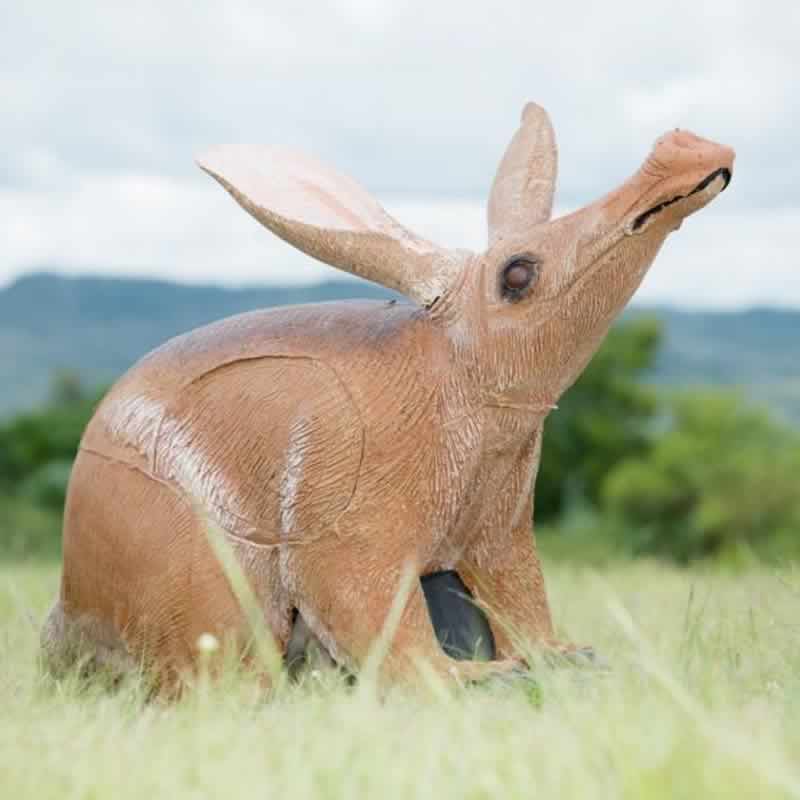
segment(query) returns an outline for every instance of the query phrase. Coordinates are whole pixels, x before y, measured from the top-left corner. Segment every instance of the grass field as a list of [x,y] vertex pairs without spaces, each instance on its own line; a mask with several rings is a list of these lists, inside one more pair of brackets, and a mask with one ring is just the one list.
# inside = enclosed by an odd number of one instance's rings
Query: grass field
[[43,675],[37,662],[35,621],[41,619],[58,583],[56,567],[0,567],[0,798],[240,798],[521,798],[763,798],[800,796],[800,571],[755,571],[738,575],[678,571],[650,564],[618,565],[600,573],[557,565],[549,569],[552,602],[561,634],[596,646],[614,666],[609,674],[541,667],[536,670],[539,692],[526,685],[479,687],[452,692],[430,685],[417,693],[395,693],[380,701],[368,685],[349,689],[330,673],[306,677],[300,685],[283,687],[266,700],[249,679],[233,675],[216,687],[203,686],[176,704],[146,703],[136,683],[113,692],[72,680],[56,683]]

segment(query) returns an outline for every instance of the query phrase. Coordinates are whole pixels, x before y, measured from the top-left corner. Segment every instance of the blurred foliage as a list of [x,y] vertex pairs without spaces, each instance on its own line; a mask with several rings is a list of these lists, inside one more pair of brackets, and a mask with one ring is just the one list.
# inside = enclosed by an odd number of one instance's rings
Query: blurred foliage
[[743,552],[775,557],[792,550],[800,550],[800,435],[775,422],[761,410],[750,408],[736,395],[717,391],[682,393],[670,400],[663,428],[654,431],[645,453],[617,464],[603,484],[603,507],[627,528],[627,544],[634,553],[665,555],[682,562],[712,556],[735,558]]
[[[800,557],[800,434],[728,390],[676,393],[644,383],[660,351],[661,329],[658,321],[638,316],[618,323],[577,383],[563,397],[559,408],[548,418],[536,495],[537,532],[547,555],[601,563],[607,559],[645,555],[686,563],[701,559],[734,564]],[[0,558],[53,557],[60,549],[60,521],[71,464],[83,431],[102,393],[87,390],[75,374],[64,371],[53,376],[48,405],[0,425]]]
[[0,427],[0,494],[15,497],[46,509],[58,511],[63,507],[70,466],[75,456],[81,435],[103,393],[84,389],[78,377],[71,373],[61,372],[54,377],[50,395],[52,400],[44,407],[16,417]]

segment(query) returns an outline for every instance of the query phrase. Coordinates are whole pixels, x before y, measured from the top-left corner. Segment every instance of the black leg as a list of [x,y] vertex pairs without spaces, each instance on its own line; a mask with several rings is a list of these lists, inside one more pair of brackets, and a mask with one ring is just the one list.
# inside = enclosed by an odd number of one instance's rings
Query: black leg
[[[459,576],[455,571],[442,571],[423,576],[421,582],[433,626],[442,649],[453,659],[486,661],[496,659],[496,649],[493,635],[486,615],[474,602],[471,594]],[[292,631],[285,658],[291,676],[295,677],[306,664],[312,651],[317,649],[317,662],[321,656],[325,663],[333,663],[326,651],[311,632],[300,615],[295,611],[293,616]]]
[[471,660],[486,661],[496,658],[494,638],[486,615],[474,602],[468,589],[455,571],[442,571],[423,576],[421,581],[431,619],[438,639],[443,649],[450,657],[461,660]]

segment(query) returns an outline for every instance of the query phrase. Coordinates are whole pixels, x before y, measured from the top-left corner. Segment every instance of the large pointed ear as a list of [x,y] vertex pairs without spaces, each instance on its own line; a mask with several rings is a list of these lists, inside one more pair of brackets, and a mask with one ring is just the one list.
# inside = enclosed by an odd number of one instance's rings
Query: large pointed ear
[[241,206],[278,236],[314,258],[397,291],[424,305],[428,305],[445,293],[462,267],[464,254],[443,249],[411,233],[392,218],[357,182],[326,167],[311,157],[289,150],[265,146],[231,145],[214,148],[196,160],[198,165],[222,184]]
[[489,240],[491,244],[504,235],[518,233],[531,225],[549,220],[551,214],[557,171],[557,151],[554,131],[548,115],[543,108],[533,103],[528,103],[522,113],[521,124],[511,141],[500,164],[492,186],[488,207]]

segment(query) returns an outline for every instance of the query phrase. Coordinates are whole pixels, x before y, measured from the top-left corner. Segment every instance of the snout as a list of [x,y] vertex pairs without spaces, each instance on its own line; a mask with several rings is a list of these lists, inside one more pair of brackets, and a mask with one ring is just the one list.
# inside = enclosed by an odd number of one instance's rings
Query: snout
[[642,169],[653,176],[656,180],[682,175],[691,176],[702,174],[709,176],[718,171],[726,170],[729,176],[732,172],[735,154],[732,148],[702,138],[688,131],[676,129],[657,140]]
[[663,221],[666,231],[679,227],[683,218],[703,207],[727,187],[732,177],[735,154],[732,148],[702,138],[688,131],[675,130],[660,138],[638,172],[618,190],[608,197],[604,204],[606,212],[616,216],[627,234],[639,234]]

